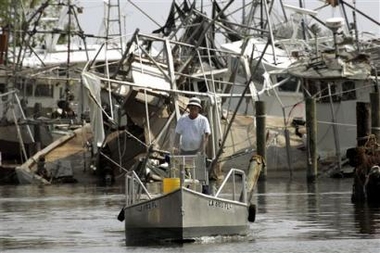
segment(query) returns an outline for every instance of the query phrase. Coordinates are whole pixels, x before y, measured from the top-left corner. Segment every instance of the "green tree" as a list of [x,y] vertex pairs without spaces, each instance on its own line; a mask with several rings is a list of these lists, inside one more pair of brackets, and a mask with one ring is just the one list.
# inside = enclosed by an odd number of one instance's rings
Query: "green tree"
[[9,24],[10,18],[10,12],[11,0],[0,0],[0,26],[4,26]]
[[19,17],[25,17],[25,14],[30,11],[37,7],[43,1],[41,0],[0,0],[0,26],[2,27],[7,26],[11,24],[21,23],[23,19]]

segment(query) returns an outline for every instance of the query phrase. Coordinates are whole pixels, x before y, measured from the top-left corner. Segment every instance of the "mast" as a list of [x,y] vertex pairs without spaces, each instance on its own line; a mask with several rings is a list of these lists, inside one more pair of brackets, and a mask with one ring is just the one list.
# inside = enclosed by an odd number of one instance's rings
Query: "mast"
[[[109,1],[105,1],[106,13],[105,27],[106,31],[106,37],[107,41],[114,38],[120,38],[116,40],[114,40],[117,44],[117,46],[112,48],[115,49],[120,50],[120,53],[122,53],[122,30],[121,19],[120,0],[107,0]],[[109,49],[109,43],[107,42],[106,41],[107,49]]]
[[[302,30],[303,38],[306,42],[307,37],[306,34],[306,27],[304,18],[304,14],[303,17],[301,21]],[[299,0],[299,4],[300,8],[304,8],[305,6],[303,2],[303,0]]]
[[[107,11],[105,23],[106,34],[106,38],[105,47],[106,45],[105,60],[106,60],[105,64],[108,65],[107,53],[110,49],[119,51],[122,55],[123,51],[122,37],[121,26],[120,0],[109,0],[105,1],[106,13]],[[112,100],[111,90],[111,84],[108,80],[108,86],[109,86],[108,93],[109,104],[110,108],[111,118],[114,118],[114,112]],[[106,73],[107,79],[110,80],[109,68],[106,68]],[[114,23],[117,28],[112,27]],[[112,44],[110,40],[110,39],[112,39]],[[110,46],[113,44],[113,47]]]
[[360,53],[359,38],[357,26],[356,9],[356,0],[353,0],[353,6],[354,4],[353,13],[353,19],[354,25],[355,39],[358,52]]
[[70,81],[69,83],[70,73],[70,62],[71,44],[71,19],[72,11],[71,0],[68,0],[68,19],[67,36],[68,40],[67,41],[67,53],[66,80],[66,85],[65,89],[66,95],[66,101],[67,105],[65,106],[68,106],[69,100],[70,91],[69,87]]

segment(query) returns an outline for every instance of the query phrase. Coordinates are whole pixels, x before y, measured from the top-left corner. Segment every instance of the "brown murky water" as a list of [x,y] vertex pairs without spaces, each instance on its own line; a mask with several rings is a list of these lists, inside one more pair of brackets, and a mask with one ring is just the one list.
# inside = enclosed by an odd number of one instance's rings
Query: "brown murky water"
[[43,252],[160,252],[262,252],[270,253],[281,252],[341,252],[348,253],[359,252],[363,253],[368,252],[378,253],[380,248],[380,207],[358,206],[351,204],[350,199],[352,179],[319,179],[316,184],[307,185],[303,173],[297,173],[291,181],[286,173],[275,177],[269,175],[267,181],[259,183],[254,201],[257,203],[258,209],[256,222],[250,225],[250,236],[241,238],[209,238],[189,244],[177,245],[162,245],[142,247],[125,247],[123,224],[116,219],[124,200],[124,187],[102,188],[94,186],[58,185],[45,187],[31,186],[0,186],[0,252],[28,252],[32,253]]

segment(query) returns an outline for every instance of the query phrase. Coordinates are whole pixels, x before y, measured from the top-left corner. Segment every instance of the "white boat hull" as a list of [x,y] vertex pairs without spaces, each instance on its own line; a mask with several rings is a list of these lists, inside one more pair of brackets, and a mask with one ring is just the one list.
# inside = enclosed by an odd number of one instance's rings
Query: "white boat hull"
[[125,219],[126,244],[133,244],[141,242],[162,241],[191,241],[201,237],[221,235],[225,236],[242,235],[246,235],[248,231],[248,208],[246,204],[239,202],[226,199],[217,198],[207,195],[183,187],[170,193],[135,205],[129,206],[124,209]]

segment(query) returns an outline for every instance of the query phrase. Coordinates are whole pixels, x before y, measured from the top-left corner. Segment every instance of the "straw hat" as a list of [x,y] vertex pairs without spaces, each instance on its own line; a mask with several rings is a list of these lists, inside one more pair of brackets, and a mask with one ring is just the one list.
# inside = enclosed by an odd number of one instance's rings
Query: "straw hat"
[[187,106],[189,106],[193,105],[199,107],[201,109],[202,109],[201,102],[201,100],[200,99],[196,97],[192,97],[192,99],[191,97]]

